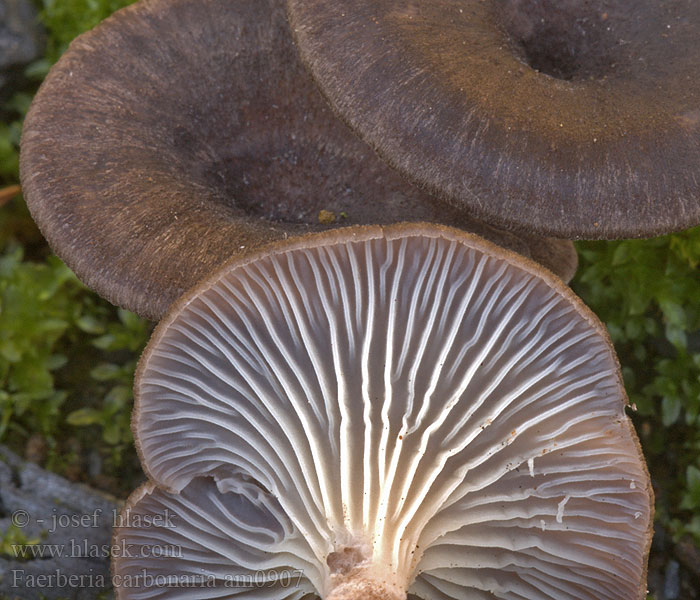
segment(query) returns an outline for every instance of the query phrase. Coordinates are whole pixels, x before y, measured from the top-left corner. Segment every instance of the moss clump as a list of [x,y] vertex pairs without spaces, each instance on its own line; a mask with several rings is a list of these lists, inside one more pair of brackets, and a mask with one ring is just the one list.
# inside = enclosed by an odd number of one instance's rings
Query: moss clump
[[635,418],[656,488],[658,519],[676,535],[692,534],[700,545],[700,337],[700,227],[683,232],[648,240],[628,240],[616,242],[586,242],[578,244],[581,263],[573,288],[607,325],[619,357],[630,401],[637,410]]

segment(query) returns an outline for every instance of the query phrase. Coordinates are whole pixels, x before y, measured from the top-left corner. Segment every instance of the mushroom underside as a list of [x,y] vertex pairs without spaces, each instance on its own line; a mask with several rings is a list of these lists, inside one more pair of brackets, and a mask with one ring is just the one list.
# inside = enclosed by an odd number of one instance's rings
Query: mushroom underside
[[[143,466],[153,483],[130,500],[127,512],[144,510],[196,511],[204,487],[207,506],[217,506],[212,515],[202,509],[205,535],[218,539],[205,553],[201,534],[186,528],[175,533],[187,539],[185,558],[154,564],[155,572],[206,575],[212,589],[139,589],[137,597],[228,598],[225,573],[245,577],[258,570],[275,598],[340,597],[341,586],[390,590],[431,600],[469,597],[510,600],[515,598],[588,600],[642,598],[652,510],[650,485],[637,440],[627,416],[618,367],[603,327],[558,279],[536,265],[460,231],[425,225],[351,228],[279,244],[249,259],[234,261],[180,300],[158,327],[139,367],[133,428]],[[116,539],[143,545],[172,542],[171,533],[139,532],[124,528]],[[113,570],[122,577],[151,567],[136,560],[116,559]],[[281,590],[277,576],[301,571],[299,587]],[[252,517],[233,508],[241,496],[257,505]],[[128,588],[119,589],[119,599],[135,597]],[[254,533],[239,538],[233,527]]]

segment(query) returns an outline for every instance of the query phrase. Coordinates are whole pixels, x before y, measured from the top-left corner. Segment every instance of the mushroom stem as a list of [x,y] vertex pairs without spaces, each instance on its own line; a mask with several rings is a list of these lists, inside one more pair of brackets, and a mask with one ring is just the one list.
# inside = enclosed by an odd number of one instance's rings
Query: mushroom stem
[[332,575],[331,580],[332,587],[325,600],[406,600],[407,596],[405,588],[397,583],[392,574],[384,573],[374,565],[368,567],[355,569],[347,575]]

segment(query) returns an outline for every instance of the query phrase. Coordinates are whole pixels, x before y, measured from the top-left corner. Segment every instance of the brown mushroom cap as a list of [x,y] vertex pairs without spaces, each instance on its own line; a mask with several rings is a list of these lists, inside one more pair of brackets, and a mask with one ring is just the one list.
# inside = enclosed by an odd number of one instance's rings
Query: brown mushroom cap
[[337,225],[418,220],[441,221],[474,231],[530,257],[528,243],[552,245],[540,260],[568,279],[575,269],[575,253],[570,243],[498,231],[446,206],[435,206],[427,195],[409,185],[336,119],[298,60],[280,0],[146,0],[121,10],[95,29],[77,38],[44,82],[25,121],[20,172],[31,212],[57,254],[89,285],[112,302],[157,319],[178,295],[228,258],[287,235],[328,228],[334,214]]
[[609,238],[649,236],[700,224],[700,5],[693,1],[563,0],[347,0],[288,0],[292,27],[302,55],[332,105],[347,122],[389,162],[416,182],[489,223],[567,238]]
[[[307,583],[325,599],[369,599],[369,589],[388,598],[405,598],[406,592],[427,600],[497,599],[642,600],[645,588],[645,569],[653,507],[650,481],[632,425],[625,414],[626,401],[618,365],[603,326],[560,280],[530,261],[459,230],[425,224],[346,228],[280,242],[244,259],[233,260],[177,301],[160,324],[142,357],[135,384],[134,433],[143,467],[157,488],[149,492],[148,510],[198,512],[199,496],[208,525],[205,532],[120,532],[128,543],[155,544],[178,535],[188,540],[181,564],[117,559],[114,571],[127,575],[145,569],[213,577],[212,589],[171,596],[161,589],[120,589],[118,598],[216,598],[227,594],[221,574],[268,568],[301,570]],[[245,510],[229,528],[222,517],[239,500],[230,494],[249,494],[270,518],[254,553],[251,547],[259,519]],[[129,506],[144,509],[140,495]],[[207,538],[219,538],[207,552]]]

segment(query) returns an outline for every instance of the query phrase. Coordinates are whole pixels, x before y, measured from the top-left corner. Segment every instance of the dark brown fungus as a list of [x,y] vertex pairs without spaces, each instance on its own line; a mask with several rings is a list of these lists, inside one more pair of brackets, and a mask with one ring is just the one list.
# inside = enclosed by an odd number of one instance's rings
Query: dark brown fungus
[[127,7],[75,41],[46,79],[27,117],[22,143],[22,180],[30,209],[53,248],[86,283],[112,302],[157,319],[177,296],[227,259],[279,238],[340,225],[418,220],[439,221],[467,229],[530,257],[529,243],[552,248],[536,258],[566,279],[572,277],[576,257],[571,243],[512,234],[483,225],[446,206],[437,206],[382,162],[334,116],[297,59],[281,0],[148,0]]
[[363,138],[400,171],[457,206],[467,207],[475,217],[505,227],[523,227],[540,234],[571,238],[647,237],[700,223],[700,6],[695,1],[561,0],[341,0],[288,0],[292,27],[302,54],[333,106]]

